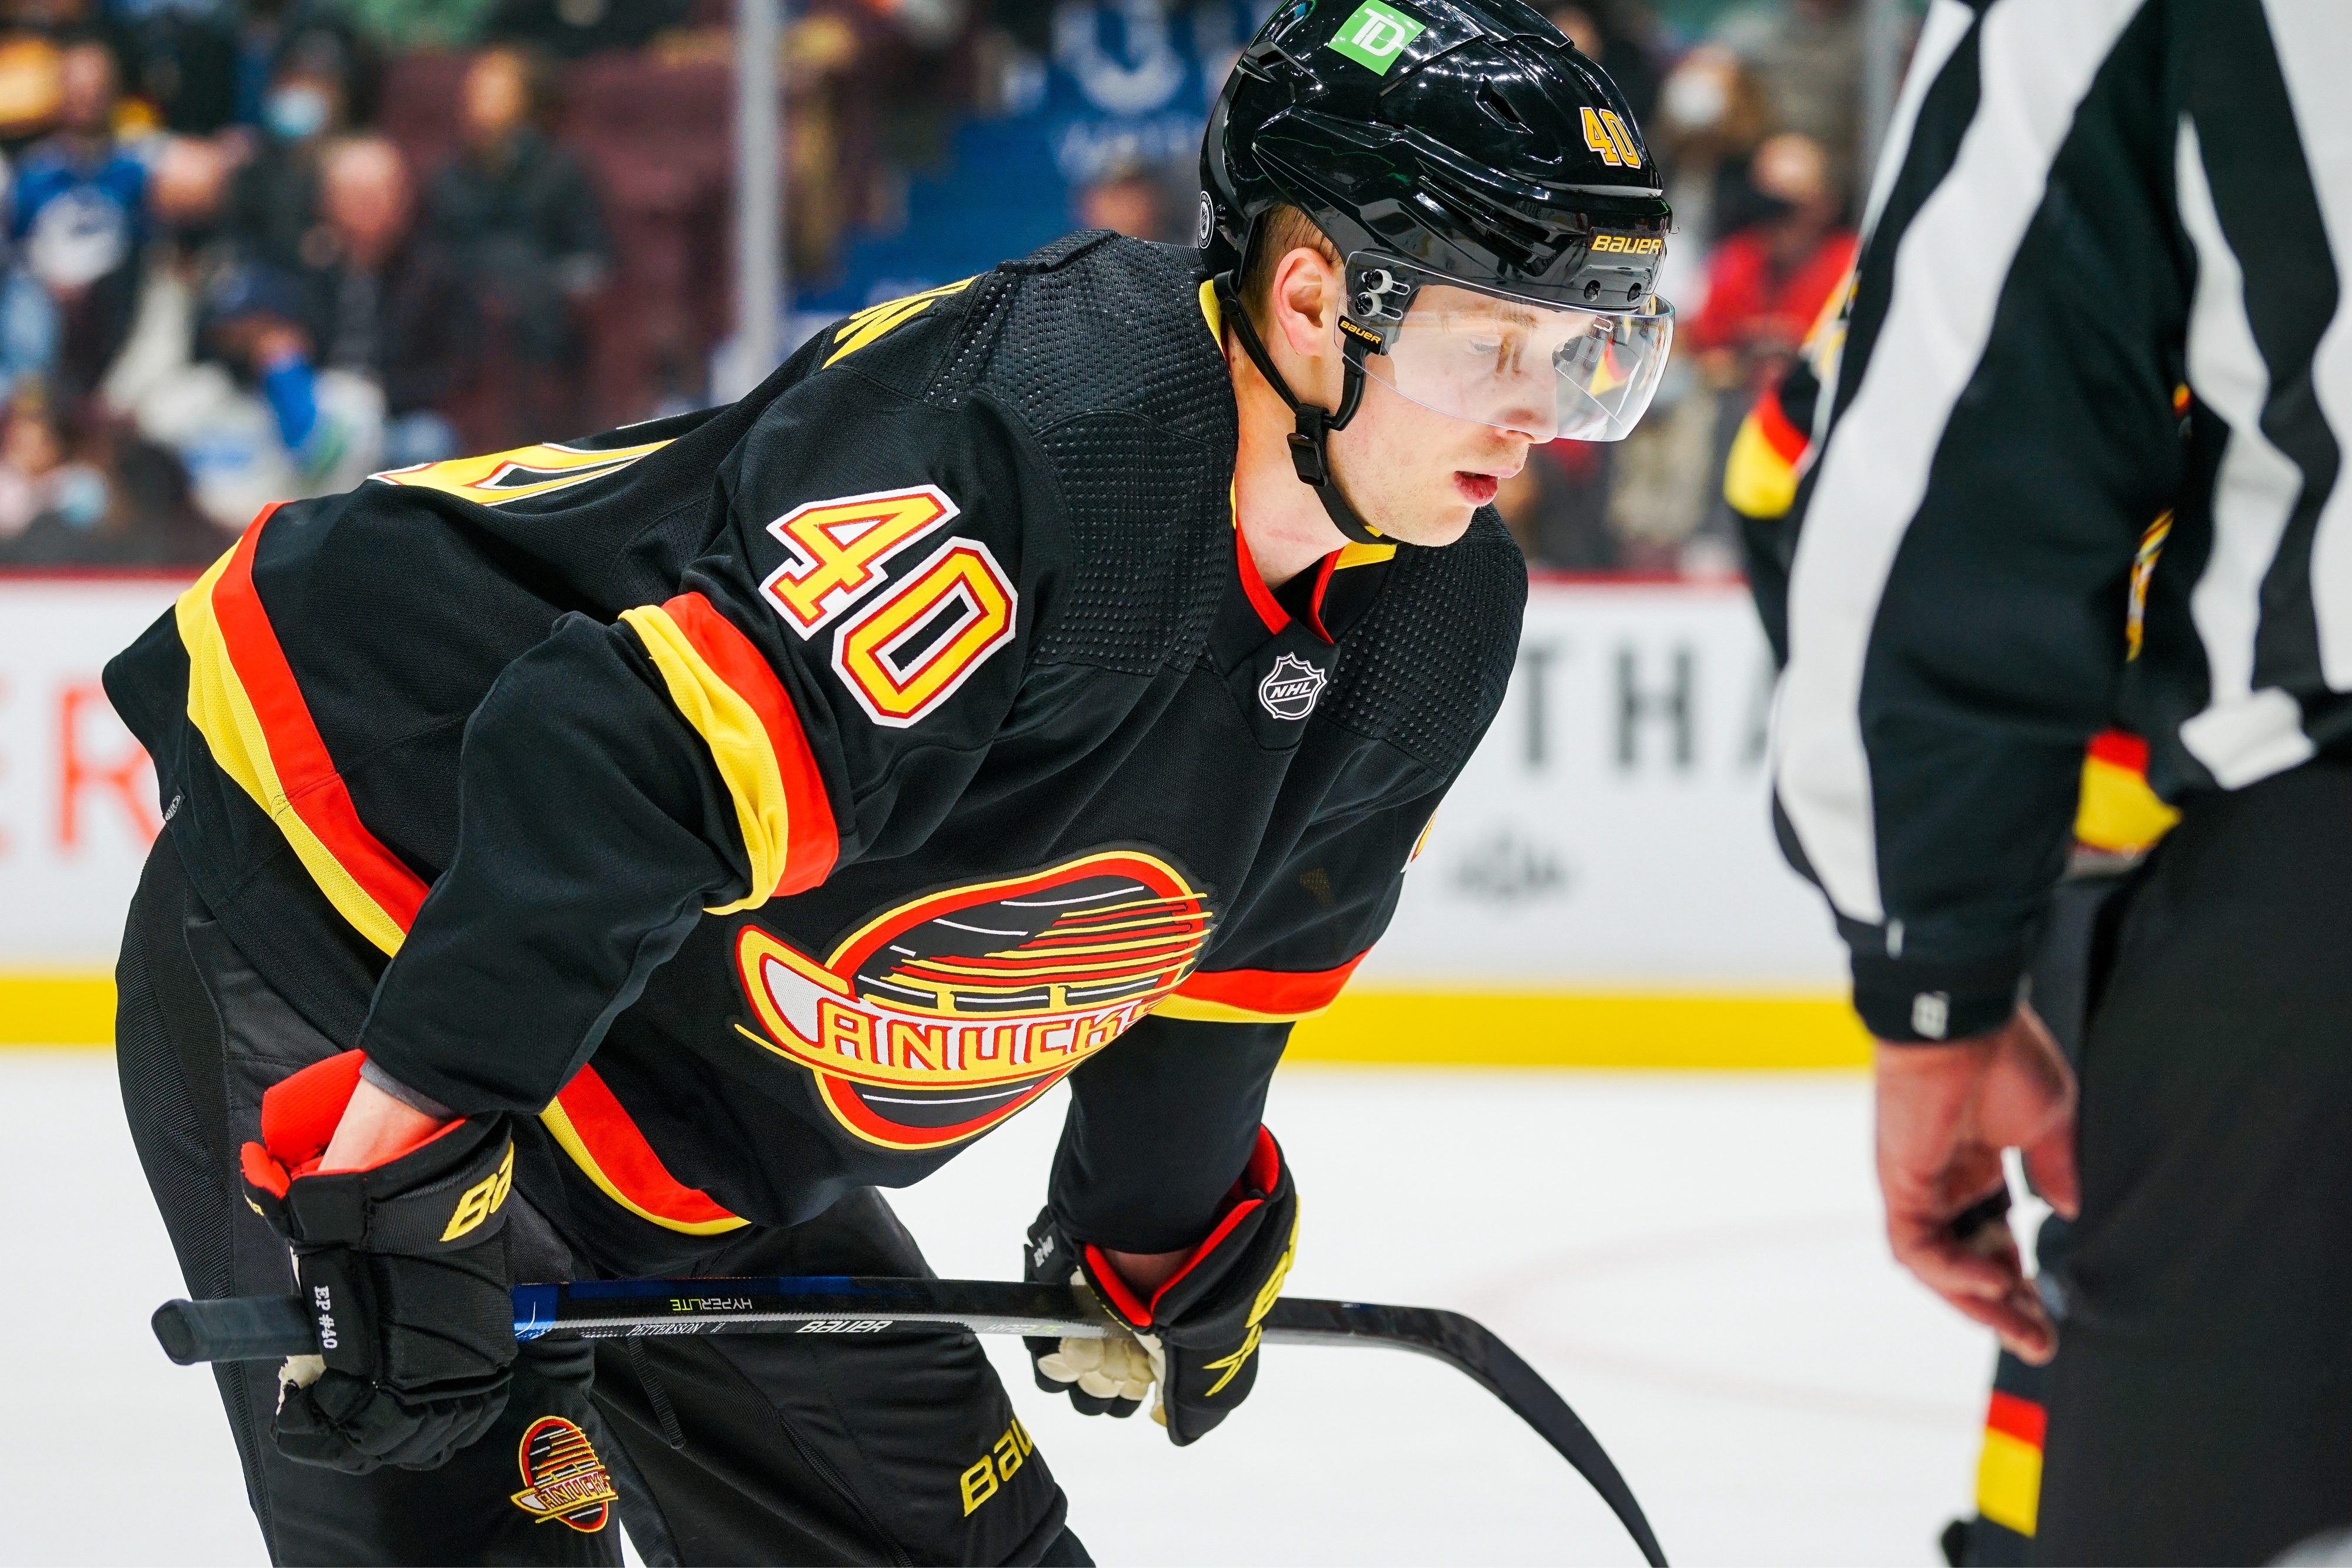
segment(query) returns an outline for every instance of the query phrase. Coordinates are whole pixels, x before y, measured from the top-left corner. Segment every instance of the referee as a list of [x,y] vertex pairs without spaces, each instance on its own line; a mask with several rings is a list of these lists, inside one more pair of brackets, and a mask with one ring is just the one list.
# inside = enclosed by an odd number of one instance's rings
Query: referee
[[[2352,253],[2352,5],[2327,0],[1933,0],[1875,185],[1843,353],[1827,375],[1800,514],[1776,735],[1777,823],[1792,861],[1825,890],[1852,952],[1855,1005],[1877,1039],[1877,1162],[1895,1255],[1928,1286],[2035,1362],[2067,1345],[2054,1367],[2033,1560],[2062,1563],[2254,1563],[2352,1517],[2352,339],[2338,256]],[[2149,781],[2183,816],[2105,916],[2078,1092],[2021,982],[2048,892],[2064,866],[2085,739],[2113,725],[2149,737]],[[2041,1191],[2079,1219],[2063,1275],[2037,1295],[2003,1233],[1961,1239],[1952,1222],[2000,1186],[2002,1147],[2021,1147]],[[2139,552],[2151,519],[2170,513],[2159,551]]]

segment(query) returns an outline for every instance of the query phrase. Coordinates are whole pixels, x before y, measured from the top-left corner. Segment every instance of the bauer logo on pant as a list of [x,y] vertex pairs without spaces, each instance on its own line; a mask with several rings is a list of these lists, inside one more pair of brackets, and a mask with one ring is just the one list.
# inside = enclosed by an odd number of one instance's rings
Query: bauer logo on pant
[[845,1128],[862,1140],[895,1149],[932,1149],[978,1134],[1038,1096],[1084,1058],[1108,1045],[1189,975],[1207,940],[1213,916],[1204,898],[1168,862],[1140,851],[1090,852],[1030,875],[952,888],[891,908],[864,924],[821,962],[754,923],[742,925],[737,938],[738,977],[764,1032],[742,1031],[769,1050],[814,1071],[820,1100]]
[[607,1471],[582,1427],[566,1418],[547,1415],[531,1423],[519,1445],[519,1464],[525,1485],[510,1500],[538,1522],[560,1521],[574,1531],[589,1534],[603,1530],[609,1521],[611,1505],[618,1500]]

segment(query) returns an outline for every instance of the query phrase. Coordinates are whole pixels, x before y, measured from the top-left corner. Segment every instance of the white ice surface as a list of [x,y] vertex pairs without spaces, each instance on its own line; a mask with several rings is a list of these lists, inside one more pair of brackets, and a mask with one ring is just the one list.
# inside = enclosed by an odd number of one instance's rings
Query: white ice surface
[[[1300,1070],[1280,1075],[1268,1114],[1298,1171],[1306,1218],[1292,1292],[1452,1307],[1478,1316],[1528,1357],[1586,1417],[1643,1499],[1670,1555],[1682,1563],[1932,1563],[1937,1531],[1967,1503],[1990,1345],[1897,1272],[1884,1256],[1867,1172],[1867,1109],[1862,1078]],[[992,1345],[1021,1414],[1071,1497],[1072,1523],[1104,1563],[1632,1563],[1638,1556],[1571,1470],[1479,1388],[1435,1363],[1381,1352],[1271,1348],[1248,1406],[1207,1441],[1178,1451],[1147,1421],[1087,1420],[1034,1391],[1016,1341]],[[107,1054],[0,1052],[0,1154],[10,1275],[0,1306],[7,1416],[0,1422],[0,1563],[254,1563],[263,1558],[210,1377],[166,1363],[144,1326],[153,1304],[184,1291],[124,1133]],[[1020,1118],[896,1201],[941,1274],[1009,1277],[1040,1194],[1059,1113],[1050,1104]]]

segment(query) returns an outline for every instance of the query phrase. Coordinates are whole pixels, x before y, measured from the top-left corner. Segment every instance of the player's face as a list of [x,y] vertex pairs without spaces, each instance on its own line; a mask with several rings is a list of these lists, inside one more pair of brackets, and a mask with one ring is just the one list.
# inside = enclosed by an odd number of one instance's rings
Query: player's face
[[1348,496],[1369,523],[1401,542],[1437,548],[1457,540],[1468,528],[1475,510],[1492,502],[1502,481],[1517,474],[1526,463],[1531,437],[1510,423],[1481,423],[1439,413],[1404,397],[1378,377],[1367,377],[1362,404],[1349,426],[1330,436],[1335,465]]

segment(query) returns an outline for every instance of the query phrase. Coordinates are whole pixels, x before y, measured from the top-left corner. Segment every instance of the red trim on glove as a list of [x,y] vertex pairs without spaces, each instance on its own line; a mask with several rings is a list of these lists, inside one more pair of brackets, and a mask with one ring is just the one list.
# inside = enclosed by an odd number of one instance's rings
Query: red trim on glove
[[264,1093],[260,1118],[261,1142],[268,1155],[292,1172],[322,1157],[360,1081],[365,1053],[355,1049],[308,1066],[274,1084]]
[[270,1193],[281,1199],[287,1196],[290,1183],[289,1172],[269,1155],[260,1144],[248,1141],[241,1145],[239,1153],[240,1170],[244,1179],[253,1186]]
[[1219,1245],[1244,1218],[1261,1205],[1262,1199],[1249,1198],[1236,1205],[1224,1215],[1207,1238],[1195,1248],[1177,1271],[1160,1285],[1152,1297],[1152,1306],[1155,1312],[1160,1300],[1216,1249]]
[[1140,1299],[1097,1246],[1087,1244],[1084,1250],[1096,1282],[1116,1309],[1135,1327],[1147,1327],[1155,1321],[1158,1303],[1171,1289],[1219,1247],[1234,1229],[1262,1203],[1279,1179],[1280,1152],[1271,1134],[1262,1124],[1243,1176],[1234,1183],[1231,1196],[1236,1200],[1205,1239],[1191,1249],[1181,1268],[1156,1290],[1148,1304]]
[[1244,1176],[1250,1187],[1259,1194],[1270,1194],[1278,1180],[1281,1166],[1279,1148],[1270,1133],[1263,1124],[1257,1131],[1255,1143],[1245,1168]]
[[[278,1082],[264,1092],[260,1116],[261,1142],[242,1145],[239,1156],[242,1175],[257,1186],[284,1197],[291,1180],[316,1172],[361,1081],[364,1052],[354,1049],[314,1063]],[[458,1117],[435,1126],[379,1157],[368,1169],[389,1164],[464,1124]]]
[[1137,1329],[1149,1328],[1152,1322],[1151,1311],[1138,1296],[1100,1249],[1092,1243],[1087,1243],[1083,1249],[1092,1278],[1100,1291],[1110,1298],[1110,1304]]

